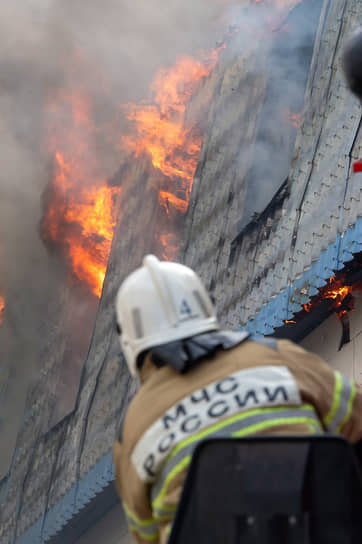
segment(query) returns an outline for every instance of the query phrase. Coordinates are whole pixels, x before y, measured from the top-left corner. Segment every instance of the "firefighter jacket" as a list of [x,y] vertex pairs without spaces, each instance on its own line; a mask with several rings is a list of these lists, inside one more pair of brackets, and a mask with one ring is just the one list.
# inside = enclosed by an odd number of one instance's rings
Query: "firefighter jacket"
[[114,459],[117,488],[122,500],[132,534],[138,543],[154,542],[164,544],[167,540],[187,469],[196,445],[203,439],[217,437],[240,437],[254,434],[285,433],[291,434],[340,433],[353,443],[362,439],[362,391],[353,381],[334,371],[320,358],[288,340],[268,339],[268,342],[247,340],[232,349],[218,351],[212,359],[203,360],[187,374],[180,374],[168,366],[158,369],[153,366],[130,405],[123,425],[122,436],[114,445]]

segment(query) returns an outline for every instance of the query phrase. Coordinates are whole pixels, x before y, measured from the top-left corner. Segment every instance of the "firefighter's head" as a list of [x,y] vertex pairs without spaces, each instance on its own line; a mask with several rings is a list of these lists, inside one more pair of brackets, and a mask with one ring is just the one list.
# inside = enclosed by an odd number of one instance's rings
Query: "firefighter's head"
[[213,304],[200,279],[194,271],[182,264],[159,261],[154,255],[148,255],[143,260],[143,266],[137,269],[125,279],[119,289],[116,299],[116,310],[117,324],[122,349],[131,373],[136,376],[139,363],[145,353],[151,348],[181,339],[191,337],[204,332],[215,330],[219,328],[215,311]]
[[360,27],[348,39],[343,52],[343,67],[347,81],[351,90],[362,100],[362,27]]

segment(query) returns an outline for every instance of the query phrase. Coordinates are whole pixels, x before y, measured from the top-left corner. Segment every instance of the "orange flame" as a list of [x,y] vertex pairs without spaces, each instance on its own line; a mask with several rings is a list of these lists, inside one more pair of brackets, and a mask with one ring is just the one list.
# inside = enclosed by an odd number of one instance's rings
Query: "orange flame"
[[1,294],[0,296],[0,325],[2,324],[4,317],[5,304],[5,300],[3,296]]
[[284,113],[284,118],[286,122],[291,124],[294,128],[299,129],[301,122],[301,113],[292,112],[287,109]]
[[344,285],[345,279],[343,275],[340,279],[334,276],[328,280],[328,284],[324,287],[320,289],[320,294],[313,300],[308,303],[303,305],[305,311],[309,312],[320,303],[321,300],[326,299],[331,299],[334,301],[333,306],[337,310],[343,303],[345,299],[348,295],[352,295],[352,294],[356,286],[350,285]]
[[297,129],[300,127],[301,119],[301,113],[291,113],[289,119],[291,124]]
[[162,255],[163,259],[168,261],[172,261],[176,258],[179,248],[179,239],[177,235],[172,233],[169,233],[160,235],[160,240],[164,248],[164,251]]
[[182,214],[186,213],[187,209],[187,202],[184,200],[179,198],[172,193],[164,191],[160,191],[159,196],[159,201],[160,205],[164,207],[166,211],[167,215],[170,215],[170,208],[173,208],[177,210]]
[[[170,219],[172,210],[181,214],[186,214],[194,176],[202,141],[202,131],[187,121],[185,113],[188,101],[197,90],[202,82],[212,71],[215,67],[221,51],[227,46],[223,44],[208,53],[203,52],[200,56],[201,60],[186,56],[179,59],[174,66],[167,68],[161,68],[157,73],[151,85],[151,101],[125,105],[127,119],[133,123],[134,131],[122,139],[121,145],[133,153],[135,157],[146,154],[151,157],[153,167],[161,172],[163,177],[172,182],[174,189],[169,187],[159,192],[159,202]],[[164,258],[171,259],[176,256],[178,243],[175,234],[159,234],[158,238],[164,248]]]
[[224,44],[208,54],[202,61],[189,57],[181,57],[173,67],[160,69],[151,85],[151,90],[153,97],[153,104],[145,102],[138,104],[128,104],[126,108],[128,120],[134,122],[135,134],[123,138],[123,145],[133,152],[136,157],[145,152],[152,157],[153,166],[171,179],[179,178],[186,192],[187,200],[190,193],[201,144],[201,134],[190,134],[190,127],[185,124],[185,116],[186,104],[198,88],[202,80],[208,76],[216,65],[220,51],[226,48]]
[[106,181],[99,177],[101,173],[94,148],[96,129],[92,121],[92,104],[90,99],[83,91],[68,93],[61,91],[51,105],[50,112],[54,116],[50,132],[50,147],[55,159],[55,174],[52,186],[52,197],[43,220],[43,237],[47,240],[60,245],[70,261],[73,275],[86,284],[98,298],[101,293],[115,225],[114,208],[114,200],[120,189],[107,186]]

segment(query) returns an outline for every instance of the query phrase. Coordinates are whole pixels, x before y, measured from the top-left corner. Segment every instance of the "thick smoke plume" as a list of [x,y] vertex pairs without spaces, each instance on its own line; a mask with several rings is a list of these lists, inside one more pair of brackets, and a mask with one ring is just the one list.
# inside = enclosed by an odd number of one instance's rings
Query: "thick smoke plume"
[[[171,2],[142,0],[26,0],[22,2],[2,2],[0,6],[0,108],[1,116],[0,141],[0,292],[5,298],[4,322],[0,327],[0,427],[2,436],[8,436],[0,445],[0,477],[6,473],[24,408],[29,382],[37,379],[41,371],[50,338],[55,338],[57,323],[52,323],[50,317],[65,302],[59,292],[59,285],[65,282],[65,269],[55,254],[48,251],[41,238],[39,225],[42,221],[44,194],[53,174],[54,158],[49,151],[49,129],[52,99],[60,92],[86,91],[94,104],[97,123],[110,126],[121,135],[126,125],[120,113],[122,104],[139,101],[147,95],[150,82],[160,66],[174,63],[177,55],[191,55],[198,50],[216,46],[215,42],[231,24],[250,29],[244,36],[252,36],[251,28],[259,26],[258,19],[263,10],[255,10],[246,17],[244,7],[261,2],[245,0],[242,4],[228,0],[175,0]],[[120,165],[119,147],[111,141],[97,141],[94,150],[98,157],[98,167],[104,177],[109,178],[116,172]],[[275,4],[296,5],[296,0],[277,0]],[[272,4],[272,0],[265,0],[264,15]],[[252,47],[249,38],[241,46]]]
[[[140,0],[87,0],[28,0],[24,2],[0,3],[0,108],[1,114],[0,143],[0,292],[5,298],[4,322],[0,328],[0,425],[2,435],[8,438],[1,441],[0,462],[0,476],[6,472],[22,413],[29,381],[39,376],[49,333],[54,334],[48,315],[63,302],[58,299],[58,286],[64,279],[65,272],[56,257],[47,251],[39,234],[39,226],[42,216],[42,196],[51,178],[53,165],[48,146],[49,103],[59,90],[85,89],[97,105],[96,112],[103,123],[119,121],[121,133],[120,105],[129,101],[137,101],[145,96],[150,82],[157,68],[172,61],[180,54],[191,54],[197,49],[214,45],[216,30],[222,21],[226,0],[177,0],[172,2]],[[99,160],[104,176],[111,176],[120,165],[116,147],[104,144],[100,147]],[[73,61],[82,58],[81,64]]]

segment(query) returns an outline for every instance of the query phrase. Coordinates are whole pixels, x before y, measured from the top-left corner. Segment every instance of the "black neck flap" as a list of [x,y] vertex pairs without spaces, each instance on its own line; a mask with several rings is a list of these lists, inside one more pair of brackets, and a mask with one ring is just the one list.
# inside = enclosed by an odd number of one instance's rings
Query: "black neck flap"
[[150,350],[152,361],[158,368],[168,365],[178,372],[182,374],[187,372],[193,368],[203,359],[208,358],[212,358],[218,350],[228,350],[240,344],[250,336],[250,333],[243,331],[236,332],[232,331],[216,331],[202,334],[193,337],[172,342],[155,347]]

